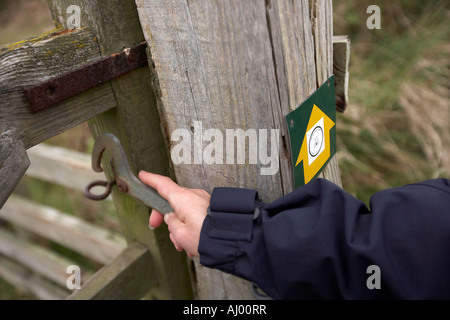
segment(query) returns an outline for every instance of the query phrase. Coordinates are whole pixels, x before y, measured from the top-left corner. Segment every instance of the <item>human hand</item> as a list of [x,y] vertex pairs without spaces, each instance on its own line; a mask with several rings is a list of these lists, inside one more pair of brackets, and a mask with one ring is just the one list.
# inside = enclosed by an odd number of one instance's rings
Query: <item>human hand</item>
[[205,190],[184,188],[180,186],[167,177],[142,171],[139,174],[140,180],[156,190],[163,198],[167,200],[175,211],[164,216],[155,210],[153,210],[150,216],[149,223],[150,227],[155,228],[159,227],[163,221],[168,225],[171,240],[178,251],[185,250],[190,258],[195,256],[199,256],[198,249],[201,229],[205,218],[210,201],[210,196]]

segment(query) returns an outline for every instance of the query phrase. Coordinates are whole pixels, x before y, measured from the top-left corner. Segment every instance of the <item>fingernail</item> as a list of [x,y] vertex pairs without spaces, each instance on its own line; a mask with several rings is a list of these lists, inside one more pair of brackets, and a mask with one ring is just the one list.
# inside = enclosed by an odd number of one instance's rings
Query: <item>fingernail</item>
[[150,225],[148,226],[151,231],[152,229],[152,231],[156,229],[157,228],[154,228]]
[[169,218],[169,214],[165,214],[167,215],[164,215],[164,221],[167,225]]

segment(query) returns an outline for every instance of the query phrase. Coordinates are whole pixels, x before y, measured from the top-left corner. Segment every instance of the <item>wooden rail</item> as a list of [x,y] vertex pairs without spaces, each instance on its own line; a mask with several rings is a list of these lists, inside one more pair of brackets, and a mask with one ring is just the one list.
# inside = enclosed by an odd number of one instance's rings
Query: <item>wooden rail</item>
[[110,262],[126,247],[126,243],[123,237],[105,229],[86,222],[72,215],[66,214],[56,209],[36,203],[18,196],[12,196],[0,211],[0,218],[40,236],[53,241],[82,254],[91,259],[100,263],[105,264]]
[[[118,257],[126,247],[126,241],[122,236],[51,207],[42,205],[17,195],[12,195],[0,210],[0,219],[9,223],[13,226],[57,243],[101,264],[108,264]],[[8,258],[9,262],[4,259],[0,260],[0,276],[18,287],[31,292],[41,299],[65,299],[70,293],[66,286],[67,274],[67,267],[76,263],[55,253],[47,248],[32,243],[26,239],[17,238],[4,229],[0,227],[0,252],[1,256]],[[26,174],[30,177],[57,184],[81,192],[87,184],[93,180],[100,179],[105,179],[104,174],[98,174],[92,171],[90,161],[91,156],[63,148],[41,144],[29,149],[28,154],[32,164]],[[81,279],[82,283],[93,275],[83,270]]]
[[62,257],[47,249],[32,243],[17,238],[12,234],[4,230],[0,229],[0,254],[10,259],[18,262],[63,287],[66,285],[67,276],[66,271],[68,266],[74,265],[74,262]]
[[0,207],[2,206],[23,175],[29,164],[25,150],[90,119],[90,118],[116,106],[114,95],[108,83],[88,91],[47,110],[36,113],[30,112],[29,106],[24,96],[23,89],[27,86],[35,84],[100,58],[98,45],[95,36],[87,30],[65,31],[61,30],[43,35],[34,39],[0,47],[0,102],[0,151],[0,173],[4,184],[0,190]]
[[97,173],[92,170],[91,165],[91,157],[90,155],[59,147],[46,144],[40,144],[27,150],[27,153],[31,163],[26,173],[26,175],[63,186],[76,191],[83,192],[87,182],[98,180],[106,180],[104,173]]
[[50,33],[32,40],[9,45],[0,48],[0,59],[2,67],[0,69],[0,98],[2,102],[0,109],[2,116],[0,120],[0,132],[14,128],[23,145],[27,149],[69,129],[109,109],[115,107],[116,103],[111,87],[108,83],[93,89],[61,103],[54,107],[35,113],[30,112],[29,106],[24,96],[23,89],[29,85],[36,84],[60,74],[73,70],[87,63],[100,59],[99,48],[93,33],[85,29],[70,31],[61,31]]
[[60,300],[64,299],[69,295],[69,291],[49,281],[41,276],[37,272],[32,272],[22,265],[0,256],[0,276],[17,288],[25,292],[29,292],[35,295],[38,299],[47,300]]
[[82,289],[73,293],[68,299],[73,300],[111,300],[140,299],[148,293],[157,283],[154,273],[153,265],[149,250],[144,246],[138,243],[134,243],[124,250],[111,264],[106,266],[99,271],[84,285]]

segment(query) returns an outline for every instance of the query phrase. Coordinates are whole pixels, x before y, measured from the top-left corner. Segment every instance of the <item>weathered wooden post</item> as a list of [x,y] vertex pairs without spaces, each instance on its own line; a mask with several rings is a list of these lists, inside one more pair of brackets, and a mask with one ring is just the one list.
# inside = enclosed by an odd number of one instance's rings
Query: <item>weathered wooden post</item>
[[[204,145],[201,140],[205,131],[215,129],[223,133],[228,129],[256,130],[267,129],[279,129],[281,133],[280,144],[279,170],[273,175],[261,175],[262,164],[256,165],[227,163],[225,155],[210,164],[201,161],[203,149],[194,151],[191,161],[181,161],[173,166],[177,181],[183,186],[208,190],[220,186],[242,187],[258,189],[262,200],[271,201],[293,190],[291,166],[284,117],[293,110],[333,74],[333,51],[332,0],[259,0],[245,1],[241,0],[219,1],[209,0],[187,1],[136,0],[141,23],[150,51],[149,56],[153,77],[152,82],[157,98],[161,120],[167,142],[172,150],[178,141],[171,141],[171,134],[178,129],[189,129],[191,140],[182,142]],[[195,294],[199,299],[252,299],[248,283],[217,271],[206,269],[195,263]],[[339,170],[335,157],[322,175],[335,183],[340,184]]]
[[[141,68],[114,80],[110,84],[117,106],[97,117],[89,123],[95,136],[104,132],[113,133],[120,139],[130,158],[129,163],[136,170],[146,170],[162,174],[169,175],[169,160],[162,134],[155,98],[151,85],[149,68]],[[144,282],[149,281],[149,272],[157,285],[149,297],[161,299],[192,299],[192,290],[185,257],[174,250],[168,236],[167,229],[163,228],[151,232],[148,228],[149,209],[117,191],[113,196],[125,237],[130,244],[135,241],[149,248],[152,261],[152,269],[145,270],[141,269],[128,281],[133,281],[136,289],[148,287]],[[145,40],[140,26],[135,3],[131,0],[47,0],[56,24],[66,28],[68,19],[72,13],[66,13],[69,6],[74,5],[80,8],[81,26],[92,30],[102,56],[108,56],[139,44]],[[108,168],[110,164],[106,160],[103,167]],[[111,180],[111,172],[106,172]]]

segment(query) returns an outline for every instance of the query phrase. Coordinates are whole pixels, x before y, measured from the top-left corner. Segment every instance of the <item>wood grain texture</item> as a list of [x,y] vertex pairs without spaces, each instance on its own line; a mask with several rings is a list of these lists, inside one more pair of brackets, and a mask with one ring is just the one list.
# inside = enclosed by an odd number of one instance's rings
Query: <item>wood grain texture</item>
[[[66,272],[68,266],[76,264],[74,261],[67,259],[62,256],[57,254],[50,250],[27,241],[21,240],[16,237],[12,234],[4,229],[0,227],[0,254],[25,266],[31,270],[54,282],[62,287],[66,287],[66,281],[68,276]],[[82,278],[84,280],[84,274]]]
[[44,300],[60,300],[64,299],[69,295],[69,291],[64,289],[50,281],[40,276],[36,273],[31,271],[23,266],[1,256],[0,257],[0,276],[9,283],[15,287],[25,292],[30,292],[39,299]]
[[[177,144],[171,141],[171,134],[178,129],[189,129],[193,140],[198,126],[195,122],[201,122],[203,132],[214,127],[225,134],[226,129],[280,129],[280,171],[272,176],[261,176],[260,171],[261,165],[184,164],[174,165],[175,176],[181,185],[192,188],[201,188],[211,191],[213,187],[225,186],[258,189],[263,201],[271,201],[293,190],[292,175],[284,116],[296,108],[332,74],[332,13],[331,0],[315,1],[296,0],[290,1],[255,0],[251,1],[230,0],[226,1],[176,1],[136,0],[137,6],[144,34],[150,49],[149,57],[158,104],[166,135],[172,149]],[[230,276],[203,267],[196,263],[196,294],[199,299],[250,299],[249,284]],[[338,168],[334,158],[328,173],[323,173],[327,178],[339,183]]]
[[[1,170],[0,179],[6,183],[0,192],[0,208],[11,193],[22,176],[29,163],[24,150],[31,147],[86,121],[90,118],[115,106],[115,100],[109,84],[105,84],[38,113],[31,113],[22,88],[36,84],[77,68],[100,58],[99,50],[94,35],[86,30],[80,30],[69,32],[60,30],[55,32],[46,34],[31,40],[0,47],[0,112],[0,132],[4,141],[4,135],[14,131],[16,137],[13,148],[14,153],[2,152],[0,162]],[[5,158],[7,154],[11,154],[11,158]]]
[[[138,7],[144,32],[149,45],[158,81],[158,92],[162,117],[168,134],[179,128],[193,130],[195,121],[202,121],[204,131],[211,128],[217,128],[225,134],[225,129],[271,129],[275,126],[271,110],[279,109],[279,100],[269,34],[266,21],[264,1],[138,1]],[[201,188],[211,191],[212,186],[241,186],[260,187],[263,200],[283,194],[279,176],[261,176],[257,165],[239,165],[233,166],[201,164],[197,165],[183,164],[174,167],[178,182],[186,187]]]
[[93,181],[100,180],[106,180],[105,174],[94,172],[91,166],[91,156],[87,154],[82,153],[72,150],[42,143],[26,150],[31,163],[25,175],[40,179],[49,182],[57,184],[76,191],[83,192],[88,184]]
[[109,84],[105,84],[61,103],[49,109],[36,113],[32,113],[24,96],[23,88],[52,78],[65,72],[70,71],[101,58],[94,34],[84,29],[70,32],[59,32],[42,37],[37,41],[24,42],[0,48],[0,99],[2,103],[0,107],[0,132],[15,129],[19,138],[27,149],[73,127],[86,121],[96,115],[116,106],[113,93]]
[[96,261],[105,264],[110,262],[121,253],[126,246],[125,240],[119,235],[86,222],[80,219],[62,212],[53,208],[41,205],[13,194],[0,211],[0,218],[24,229],[60,244]]
[[152,287],[156,285],[156,280],[153,276],[154,271],[152,267],[153,264],[149,250],[144,246],[137,243],[133,243],[127,248],[110,264],[102,268],[92,277],[78,290],[68,297],[69,300],[124,300],[139,299],[147,293]]
[[323,84],[333,73],[333,44],[332,39],[333,39],[332,0],[310,0],[311,9],[311,18],[314,38],[316,67],[317,81],[317,87]]
[[348,98],[349,75],[349,67],[351,52],[351,42],[349,36],[333,36],[333,64],[334,72],[336,79],[336,102],[337,110],[344,113],[348,104],[349,96]]
[[[120,140],[129,158],[130,167],[135,171],[145,170],[161,174],[170,175],[170,170],[167,149],[163,136],[154,93],[151,87],[151,80],[148,68],[141,68],[110,82],[118,106],[90,121],[91,130],[95,136],[105,132],[115,134]],[[163,227],[153,231],[148,230],[148,221],[150,210],[130,197],[113,189],[113,198],[127,243],[138,242],[148,247],[152,259],[155,279],[152,298],[163,299],[192,299],[192,290],[185,255],[178,253],[174,248],[168,236],[168,229]],[[141,28],[134,0],[47,0],[50,10],[57,24],[66,27],[67,16],[66,10],[69,5],[78,5],[81,9],[81,25],[88,28],[96,35],[102,56],[106,56],[121,50],[138,44],[145,40]],[[103,166],[109,179],[113,178],[108,159],[104,158]]]
[[[258,130],[276,128],[272,113],[280,107],[269,32],[264,1],[137,1],[141,21],[155,67],[154,71],[157,78],[157,92],[161,114],[169,141],[171,133],[178,129],[193,129],[197,120],[203,124],[203,131],[214,128],[220,130],[224,135],[226,129]],[[213,187],[224,186],[258,188],[262,199],[268,201],[282,195],[282,185],[279,174],[272,176],[261,176],[257,165],[228,165],[183,164],[174,166],[175,176],[181,185],[192,188],[201,188],[211,192]],[[201,268],[202,272],[196,272],[197,284],[197,297],[201,299],[226,299],[234,295],[242,299],[252,299],[248,286],[226,286],[222,275],[218,271]],[[242,291],[235,292],[242,287],[246,288]]]
[[15,130],[9,130],[2,132],[0,129],[0,181],[2,181],[2,186],[0,189],[0,208],[2,207],[24,175],[30,163],[24,146],[22,142],[18,137]]
[[[326,81],[333,73],[333,19],[332,0],[311,0],[311,18],[312,22],[315,47],[317,78],[317,85],[318,87]],[[324,178],[342,187],[337,155],[335,155],[321,174],[320,177]]]

